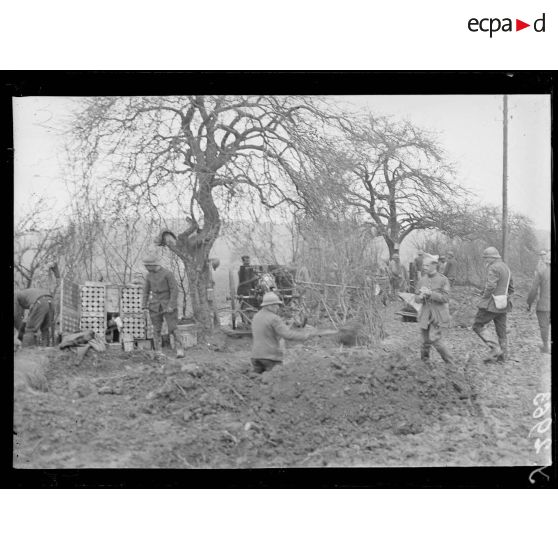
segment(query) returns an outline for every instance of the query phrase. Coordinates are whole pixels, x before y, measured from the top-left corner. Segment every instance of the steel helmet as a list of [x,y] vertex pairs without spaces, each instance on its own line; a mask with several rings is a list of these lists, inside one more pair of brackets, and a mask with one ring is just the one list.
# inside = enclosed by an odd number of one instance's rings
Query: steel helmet
[[483,252],[483,258],[499,258],[501,257],[498,250],[494,247],[487,247]]
[[272,292],[268,292],[266,293],[265,293],[262,300],[261,307],[263,307],[276,304],[283,304],[283,303],[278,296],[278,295]]

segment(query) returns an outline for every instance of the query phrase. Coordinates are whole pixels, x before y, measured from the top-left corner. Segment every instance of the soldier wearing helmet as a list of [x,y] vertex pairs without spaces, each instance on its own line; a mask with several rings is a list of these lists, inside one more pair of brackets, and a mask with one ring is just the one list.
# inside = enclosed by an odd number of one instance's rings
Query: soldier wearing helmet
[[145,313],[149,312],[153,327],[153,334],[154,350],[161,351],[161,335],[163,320],[167,322],[168,333],[173,336],[175,342],[177,358],[185,357],[180,337],[175,332],[178,321],[178,311],[177,307],[178,287],[177,283],[172,272],[162,267],[160,259],[156,254],[150,254],[144,258],[143,262],[148,272],[145,281],[144,286],[142,307]]
[[[507,314],[512,308],[510,297],[514,292],[513,281],[509,267],[503,261],[496,247],[487,247],[482,254],[486,269],[486,280],[474,321],[473,330],[490,349],[490,353],[484,362],[504,361],[507,357],[507,334],[506,330],[507,320]],[[497,337],[497,341],[490,336],[487,328],[490,322],[494,322]],[[506,296],[504,307],[499,308],[496,304],[500,305],[499,298]]]
[[550,314],[550,260],[551,262],[550,251],[544,254],[544,269],[541,270],[538,264],[527,300],[527,310],[531,311],[531,306],[537,298],[536,313],[539,325],[542,344],[540,348],[541,352],[546,353],[550,353],[549,336]]
[[455,259],[454,253],[451,251],[447,251],[447,260],[445,265],[444,274],[448,279],[451,287],[453,287],[455,282],[457,271],[457,263]]
[[255,315],[251,323],[253,342],[251,360],[254,372],[262,373],[283,362],[283,352],[280,346],[280,339],[303,341],[313,336],[337,334],[337,330],[329,330],[319,331],[315,329],[301,330],[297,331],[289,328],[277,314],[279,308],[283,303],[277,294],[273,292],[266,292],[263,297],[261,308]]

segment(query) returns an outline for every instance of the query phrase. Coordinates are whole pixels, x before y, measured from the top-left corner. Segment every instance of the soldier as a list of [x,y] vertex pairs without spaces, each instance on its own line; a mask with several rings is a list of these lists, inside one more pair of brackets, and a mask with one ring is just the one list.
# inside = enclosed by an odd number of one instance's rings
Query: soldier
[[251,360],[254,372],[262,373],[283,362],[283,352],[280,346],[280,339],[304,341],[313,336],[328,335],[336,335],[338,330],[293,330],[286,325],[277,314],[279,306],[283,304],[279,297],[274,292],[266,292],[263,297],[261,308],[255,315],[251,323],[253,337],[252,356]]
[[550,353],[549,340],[550,308],[550,252],[545,253],[545,269],[541,271],[538,265],[527,300],[527,310],[530,312],[532,304],[538,296],[536,311],[539,324],[541,338],[543,343],[539,350],[544,353]]
[[257,277],[255,272],[250,262],[250,256],[244,255],[241,259],[242,263],[239,269],[238,274],[238,280],[237,295],[242,296],[250,296],[250,290],[257,281]]
[[543,273],[547,266],[546,261],[547,260],[546,256],[547,252],[545,250],[541,250],[539,253],[539,259],[537,263],[536,270]]
[[457,263],[455,259],[453,251],[447,251],[447,259],[444,272],[443,274],[448,278],[451,287],[453,287],[455,282],[457,269]]
[[453,369],[455,368],[454,360],[442,340],[443,334],[449,326],[450,321],[449,304],[449,295],[450,287],[448,279],[438,272],[438,260],[435,256],[425,255],[423,259],[423,275],[419,281],[415,301],[422,304],[418,317],[418,321],[422,337],[421,360],[428,363],[430,358],[430,350],[433,345],[444,361]]
[[424,254],[422,250],[419,250],[416,257],[414,261],[416,273],[417,275],[415,286],[417,284],[422,275],[423,265],[423,256]]
[[22,328],[24,311],[29,310],[22,341],[22,347],[37,345],[47,346],[49,342],[50,329],[53,323],[53,318],[54,314],[52,302],[52,296],[50,292],[44,289],[36,288],[29,288],[15,292],[14,300],[14,326],[18,331]]
[[142,307],[144,312],[148,311],[153,325],[153,338],[155,351],[161,351],[161,332],[164,318],[167,325],[169,335],[173,336],[175,344],[177,358],[185,357],[181,339],[176,333],[178,318],[177,300],[178,292],[178,286],[172,272],[162,267],[158,255],[150,255],[143,259],[144,265],[148,271],[144,284],[143,301]]
[[213,323],[215,327],[220,327],[220,322],[219,317],[215,305],[215,280],[214,273],[220,264],[220,260],[214,257],[209,259],[209,282],[207,290],[207,296],[210,309],[212,316]]
[[[510,297],[514,291],[510,268],[503,261],[496,247],[487,247],[482,254],[487,272],[485,284],[472,329],[491,350],[489,356],[485,358],[485,362],[503,361],[507,359],[507,334],[506,330],[507,314],[512,308]],[[494,322],[498,343],[488,337],[487,326],[492,321]]]
[[397,297],[397,293],[402,289],[402,285],[404,281],[404,268],[401,264],[399,254],[395,253],[390,260],[388,269],[389,271],[390,284],[390,288],[391,296],[395,298]]

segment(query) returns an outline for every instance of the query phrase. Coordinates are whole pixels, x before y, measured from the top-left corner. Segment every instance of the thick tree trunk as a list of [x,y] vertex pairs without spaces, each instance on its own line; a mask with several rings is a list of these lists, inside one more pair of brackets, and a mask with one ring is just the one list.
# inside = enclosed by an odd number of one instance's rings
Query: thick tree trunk
[[171,249],[181,258],[184,264],[189,283],[190,296],[194,319],[200,328],[198,337],[201,341],[213,330],[214,326],[212,308],[208,300],[208,295],[207,291],[210,279],[209,262],[209,254],[218,236],[221,224],[218,212],[211,195],[212,186],[210,179],[204,178],[200,180],[199,190],[196,199],[204,214],[204,222],[203,229],[199,230],[195,226],[177,236],[176,243]]
[[[204,255],[205,250],[201,249],[195,257],[188,257],[185,261],[186,271],[188,276],[190,296],[195,321],[200,327],[200,334],[202,341],[206,335],[212,331],[213,325],[211,310],[207,296],[207,291],[209,279],[209,269],[207,263],[207,256]],[[205,260],[205,266],[202,264]]]
[[387,245],[389,252],[390,260],[396,251],[396,243],[393,239],[386,235],[382,235]]

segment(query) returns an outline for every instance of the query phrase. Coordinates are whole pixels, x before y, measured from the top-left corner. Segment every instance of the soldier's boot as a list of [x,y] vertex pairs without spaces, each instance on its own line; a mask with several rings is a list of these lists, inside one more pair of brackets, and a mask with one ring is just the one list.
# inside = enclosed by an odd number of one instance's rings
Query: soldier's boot
[[443,347],[437,347],[438,352],[450,371],[455,371],[457,370],[457,366],[454,359],[453,359],[451,355],[445,346],[441,346]]
[[177,335],[175,331],[172,335],[173,336],[176,349],[176,357],[179,358],[184,358],[184,355],[185,356],[183,347],[182,340],[179,335]]
[[485,344],[489,348],[490,352],[482,361],[486,363],[491,362],[495,362],[498,357],[500,353],[500,349],[497,342],[494,339],[489,331],[487,325],[480,327],[473,327],[473,330]]
[[50,329],[49,331],[43,332],[41,333],[40,338],[40,345],[43,347],[48,347],[49,345]]
[[497,362],[503,362],[507,361],[508,357],[508,348],[507,339],[499,339],[499,351],[500,351],[496,358]]
[[483,359],[483,362],[487,363],[491,362],[495,362],[502,358],[503,352],[498,343],[491,341],[485,341],[490,350],[489,354]]
[[421,348],[421,360],[426,363],[430,363],[430,345],[422,345]]
[[153,347],[155,352],[161,352],[162,344],[162,342],[161,333],[153,332]]
[[24,347],[29,347],[36,346],[37,344],[37,338],[35,332],[30,331],[26,331],[23,336],[21,342],[21,346]]

